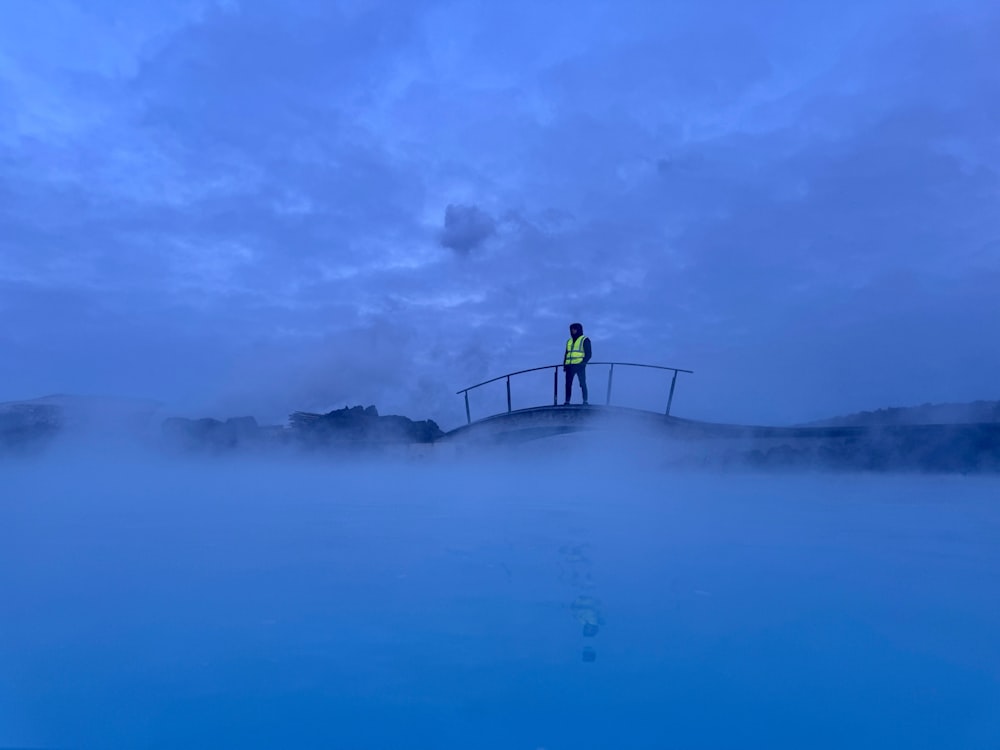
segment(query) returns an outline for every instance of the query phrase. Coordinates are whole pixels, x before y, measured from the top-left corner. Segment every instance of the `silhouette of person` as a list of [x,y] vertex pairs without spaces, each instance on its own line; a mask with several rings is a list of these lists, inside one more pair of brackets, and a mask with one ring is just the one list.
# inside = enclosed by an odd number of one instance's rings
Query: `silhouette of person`
[[588,391],[586,379],[586,365],[592,356],[592,349],[589,337],[583,335],[583,326],[579,323],[572,323],[569,328],[570,337],[567,341],[564,358],[565,386],[565,398],[564,405],[570,405],[571,392],[573,377],[576,376],[580,386],[584,405],[588,405]]

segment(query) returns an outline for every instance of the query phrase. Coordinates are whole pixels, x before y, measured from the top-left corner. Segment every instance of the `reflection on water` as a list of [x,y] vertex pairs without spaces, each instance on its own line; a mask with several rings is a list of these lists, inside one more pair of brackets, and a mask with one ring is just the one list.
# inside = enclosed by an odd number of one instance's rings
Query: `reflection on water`
[[[573,588],[579,590],[591,590],[596,588],[589,551],[590,545],[585,544],[565,545],[559,549],[564,567],[560,579]],[[601,612],[601,603],[596,597],[580,594],[572,601],[569,608],[575,620],[582,624],[582,632],[584,637],[592,638],[598,634],[600,625],[605,622]],[[592,662],[597,658],[594,646],[588,645],[583,647],[583,661]]]
[[43,746],[451,748],[874,747],[994,747],[1000,737],[1000,552],[1000,506],[994,481],[962,478],[712,476],[590,466],[586,484],[566,494],[564,466],[518,465],[356,465],[338,470],[312,465],[81,465],[8,467],[0,510],[0,746]]

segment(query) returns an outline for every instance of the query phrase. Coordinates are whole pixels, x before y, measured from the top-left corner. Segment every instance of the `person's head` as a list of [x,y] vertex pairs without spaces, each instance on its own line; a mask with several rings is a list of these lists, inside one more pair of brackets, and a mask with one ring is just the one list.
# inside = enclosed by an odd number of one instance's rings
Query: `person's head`
[[581,336],[583,333],[583,329],[582,324],[578,323],[572,323],[569,328],[571,337],[575,338]]

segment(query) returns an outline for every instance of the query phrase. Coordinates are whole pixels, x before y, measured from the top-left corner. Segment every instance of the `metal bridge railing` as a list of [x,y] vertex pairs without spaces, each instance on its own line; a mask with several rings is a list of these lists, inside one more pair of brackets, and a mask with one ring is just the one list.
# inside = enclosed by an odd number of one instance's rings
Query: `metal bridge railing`
[[[553,407],[558,405],[558,372],[564,365],[558,364],[536,367],[509,373],[476,384],[456,392],[459,395],[464,395],[467,424],[471,424],[471,415],[469,401],[469,392],[482,386],[501,380],[506,379],[507,413],[512,412],[511,389],[510,379],[514,376],[553,368]],[[610,405],[611,399],[614,370],[615,366],[641,367],[645,368],[672,371],[673,375],[671,381],[665,414],[669,416],[675,391],[678,373],[694,374],[692,370],[654,365],[625,362],[589,362],[588,367],[596,365],[610,365],[606,396],[606,405]]]

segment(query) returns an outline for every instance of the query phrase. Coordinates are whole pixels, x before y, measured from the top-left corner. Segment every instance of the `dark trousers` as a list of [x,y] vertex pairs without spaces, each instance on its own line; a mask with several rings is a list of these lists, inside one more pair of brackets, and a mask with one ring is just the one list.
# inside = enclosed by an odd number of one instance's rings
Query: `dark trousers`
[[567,365],[565,369],[565,400],[568,404],[570,400],[572,385],[574,374],[577,378],[582,392],[583,402],[588,402],[588,391],[586,377],[586,365],[581,364],[575,365]]

